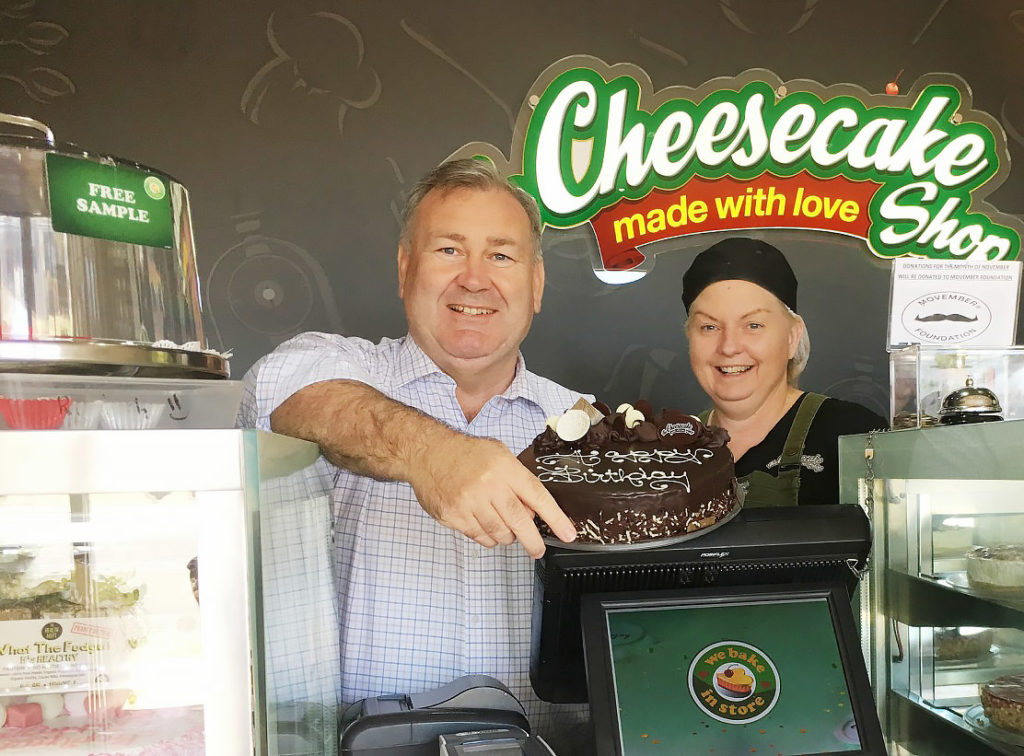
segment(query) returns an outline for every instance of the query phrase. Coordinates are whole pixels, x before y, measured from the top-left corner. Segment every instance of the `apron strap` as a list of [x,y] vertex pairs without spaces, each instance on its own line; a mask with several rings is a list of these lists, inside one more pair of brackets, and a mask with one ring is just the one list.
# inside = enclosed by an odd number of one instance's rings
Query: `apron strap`
[[785,442],[779,465],[780,471],[795,466],[798,471],[801,463],[807,434],[815,416],[821,405],[827,397],[817,393],[807,392],[803,398]]

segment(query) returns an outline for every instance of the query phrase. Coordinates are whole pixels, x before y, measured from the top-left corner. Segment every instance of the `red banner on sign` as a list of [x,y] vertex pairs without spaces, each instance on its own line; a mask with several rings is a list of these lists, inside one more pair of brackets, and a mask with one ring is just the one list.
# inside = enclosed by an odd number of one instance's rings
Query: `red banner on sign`
[[646,257],[637,247],[656,241],[699,233],[733,229],[772,228],[807,228],[866,237],[869,225],[867,205],[881,184],[870,181],[853,181],[844,177],[820,179],[801,173],[792,177],[777,177],[767,173],[750,180],[739,180],[729,177],[710,179],[695,177],[679,188],[671,190],[655,190],[640,200],[623,201],[600,211],[590,221],[595,230],[605,270],[629,270],[641,264]]

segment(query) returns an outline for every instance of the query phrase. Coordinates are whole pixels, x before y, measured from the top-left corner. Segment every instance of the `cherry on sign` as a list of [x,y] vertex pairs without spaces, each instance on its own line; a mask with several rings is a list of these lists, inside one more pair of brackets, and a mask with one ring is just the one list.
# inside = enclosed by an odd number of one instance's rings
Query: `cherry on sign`
[[891,95],[898,95],[899,93],[898,78],[904,73],[902,68],[893,80],[886,84],[885,90],[886,94]]

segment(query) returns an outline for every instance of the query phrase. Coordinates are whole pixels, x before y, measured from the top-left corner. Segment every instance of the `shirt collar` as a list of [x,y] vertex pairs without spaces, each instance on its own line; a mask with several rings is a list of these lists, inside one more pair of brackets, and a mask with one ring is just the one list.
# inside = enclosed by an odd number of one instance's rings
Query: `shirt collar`
[[[437,376],[444,381],[454,385],[454,379],[443,371],[418,345],[410,334],[405,335],[399,348],[395,377],[397,385],[402,386],[417,380],[433,376]],[[548,406],[547,393],[540,390],[538,379],[526,369],[525,360],[521,352],[517,356],[515,375],[507,389],[498,396],[511,401],[523,398],[541,407],[547,415],[562,413],[564,407]]]
[[442,377],[454,385],[454,380],[440,369],[423,351],[408,333],[401,340],[401,344],[398,351],[395,375],[397,386],[403,386],[416,380],[436,375]]
[[510,400],[520,398],[525,398],[536,402],[534,387],[530,379],[531,375],[526,369],[524,357],[520,352],[517,356],[514,378],[507,389],[499,395]]

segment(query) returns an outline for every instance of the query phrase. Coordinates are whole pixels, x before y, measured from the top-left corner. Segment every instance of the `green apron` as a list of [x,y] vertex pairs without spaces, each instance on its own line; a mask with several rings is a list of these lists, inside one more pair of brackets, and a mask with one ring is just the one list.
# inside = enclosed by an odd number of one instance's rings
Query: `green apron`
[[[807,433],[820,406],[826,398],[824,395],[807,392],[803,398],[785,442],[779,465],[779,471],[777,476],[758,470],[738,479],[741,486],[746,489],[743,507],[765,507],[794,506],[798,504],[798,498],[802,457]],[[707,410],[700,415],[701,420],[706,423],[711,411]]]

